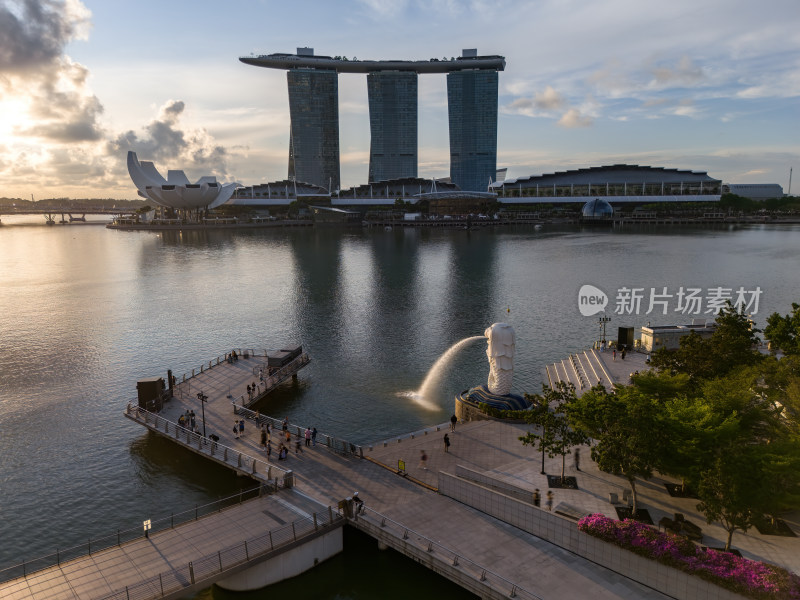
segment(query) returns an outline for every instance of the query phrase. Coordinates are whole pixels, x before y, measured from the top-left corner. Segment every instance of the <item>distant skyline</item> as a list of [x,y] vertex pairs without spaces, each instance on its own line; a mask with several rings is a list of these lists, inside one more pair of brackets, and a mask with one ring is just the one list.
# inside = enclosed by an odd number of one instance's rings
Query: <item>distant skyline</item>
[[[790,167],[800,166],[800,7],[795,0],[672,2],[606,0],[599,2],[562,1],[350,0],[337,2],[232,0],[223,4],[208,1],[0,0],[0,197],[137,197],[125,165],[127,149],[135,150],[141,160],[152,160],[160,171],[183,168],[191,180],[208,174],[249,185],[285,179],[288,165],[289,114],[286,72],[252,68],[237,61],[241,55],[296,51],[301,46],[313,47],[316,54],[365,59],[421,60],[458,56],[465,47],[506,57],[506,69],[499,78],[498,167],[508,167],[508,178],[618,163],[701,170],[727,183],[778,183],[787,191]],[[366,75],[339,75],[341,175],[343,188],[368,182],[370,140]],[[419,76],[419,177],[449,176],[446,76]]]

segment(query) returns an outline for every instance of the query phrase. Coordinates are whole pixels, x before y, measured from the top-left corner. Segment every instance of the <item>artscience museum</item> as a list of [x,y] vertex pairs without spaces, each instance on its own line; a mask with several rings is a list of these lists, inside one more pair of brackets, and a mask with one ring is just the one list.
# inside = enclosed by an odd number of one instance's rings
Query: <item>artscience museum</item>
[[195,183],[190,183],[183,170],[168,170],[166,179],[159,173],[152,162],[139,160],[135,152],[129,151],[127,157],[127,165],[130,177],[137,188],[140,196],[149,200],[161,207],[183,211],[192,211],[216,208],[228,201],[233,194],[238,184],[234,183],[222,184],[217,182],[215,176],[203,176]]

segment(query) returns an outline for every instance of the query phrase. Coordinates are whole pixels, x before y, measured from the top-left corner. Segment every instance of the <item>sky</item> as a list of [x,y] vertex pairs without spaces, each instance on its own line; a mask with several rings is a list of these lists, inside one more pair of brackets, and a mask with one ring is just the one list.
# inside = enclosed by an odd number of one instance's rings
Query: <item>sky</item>
[[[465,47],[506,57],[506,69],[499,76],[498,167],[508,167],[508,178],[620,163],[704,171],[727,183],[778,183],[788,192],[790,167],[800,167],[800,4],[797,0],[421,0],[136,0],[0,0],[0,197],[137,198],[125,164],[128,149],[161,170],[183,169],[192,181],[205,175],[249,185],[287,178],[289,115],[286,73],[239,63],[238,56],[296,51],[297,47],[313,47],[316,54],[365,59],[423,60],[459,56]],[[369,130],[366,75],[342,74],[338,77],[342,187],[366,183],[368,174]],[[419,176],[444,177],[450,175],[445,75],[419,75]]]

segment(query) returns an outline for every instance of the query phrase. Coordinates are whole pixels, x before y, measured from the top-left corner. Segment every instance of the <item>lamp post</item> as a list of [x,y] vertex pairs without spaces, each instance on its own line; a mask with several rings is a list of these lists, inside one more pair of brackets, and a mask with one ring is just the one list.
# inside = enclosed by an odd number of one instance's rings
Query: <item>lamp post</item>
[[604,347],[605,346],[606,340],[606,324],[611,321],[611,317],[606,316],[598,318],[598,322],[601,327],[602,332],[601,335],[601,341]]
[[204,410],[204,405],[206,401],[207,403],[208,397],[202,391],[197,394],[197,398],[201,401],[201,409],[203,424],[203,437],[206,438],[206,432]]

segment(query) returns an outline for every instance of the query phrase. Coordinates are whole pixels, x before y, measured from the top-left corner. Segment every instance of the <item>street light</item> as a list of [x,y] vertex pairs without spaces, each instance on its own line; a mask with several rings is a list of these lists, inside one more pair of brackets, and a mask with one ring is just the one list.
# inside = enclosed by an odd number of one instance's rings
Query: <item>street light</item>
[[606,316],[598,318],[598,322],[600,325],[602,330],[601,339],[602,344],[605,345],[606,341],[606,324],[611,321],[611,317]]
[[203,424],[203,436],[205,439],[206,435],[205,419],[204,412],[204,405],[206,401],[207,403],[208,397],[202,391],[197,394],[197,398],[201,401],[201,408]]

